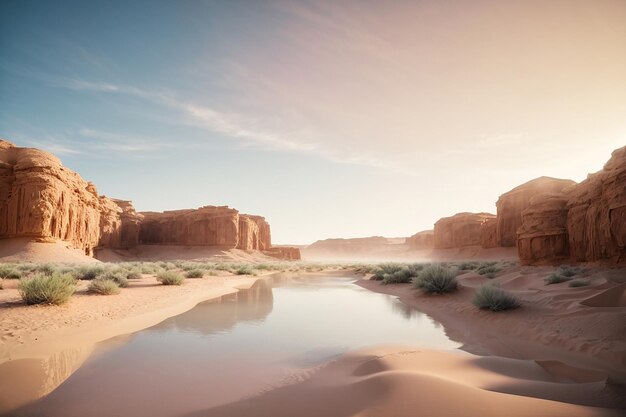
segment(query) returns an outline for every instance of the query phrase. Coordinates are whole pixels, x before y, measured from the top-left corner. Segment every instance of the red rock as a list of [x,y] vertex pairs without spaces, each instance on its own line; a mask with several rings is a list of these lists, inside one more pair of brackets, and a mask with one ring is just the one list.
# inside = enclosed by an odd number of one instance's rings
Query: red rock
[[270,226],[263,217],[243,214],[239,216],[239,236],[237,246],[238,249],[249,250],[269,250],[271,247],[271,239]]
[[567,225],[571,258],[575,261],[605,261],[610,263],[621,264],[626,263],[626,146],[614,151],[610,159],[601,171],[590,175],[570,192],[567,206],[568,210]]
[[269,256],[284,260],[300,260],[301,256],[300,249],[295,247],[290,247],[281,246],[277,247],[273,247],[269,250],[265,250],[264,253]]
[[561,179],[546,177],[539,177],[521,185],[500,196],[496,204],[497,208],[497,224],[498,246],[509,247],[514,247],[517,243],[517,231],[522,223],[522,212],[530,205],[530,201],[532,197],[543,193],[560,192],[576,184],[573,180]]
[[495,215],[488,213],[458,213],[453,216],[442,218],[435,223],[434,232],[434,247],[437,249],[443,249],[458,248],[468,246],[480,246],[482,241],[482,228],[484,222],[491,219],[495,219]]
[[497,231],[497,218],[486,218],[483,222],[481,228],[481,246],[484,248],[492,248],[499,247]]
[[132,202],[118,199],[111,200],[121,209],[120,220],[121,218],[121,226],[119,234],[119,239],[113,247],[115,248],[126,249],[133,248],[139,244],[139,239],[140,227],[144,217],[139,213],[136,212],[132,204]]
[[417,233],[408,238],[406,238],[405,242],[409,249],[416,250],[423,250],[432,249],[434,246],[434,230],[425,230]]
[[550,193],[536,195],[531,199],[529,207],[522,212],[522,225],[518,231],[518,254],[522,264],[537,264],[559,262],[569,258],[569,250],[567,226],[567,195],[563,193]]

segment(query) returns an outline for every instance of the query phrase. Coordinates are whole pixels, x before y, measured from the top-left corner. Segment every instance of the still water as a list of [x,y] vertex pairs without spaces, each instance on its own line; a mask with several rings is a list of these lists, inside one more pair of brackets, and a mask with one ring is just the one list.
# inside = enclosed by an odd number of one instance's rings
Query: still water
[[249,290],[200,304],[191,310],[140,332],[103,343],[84,365],[48,396],[16,412],[17,416],[39,416],[54,417],[177,416],[241,399],[303,377],[307,371],[351,350],[377,345],[398,344],[427,348],[454,349],[459,345],[448,339],[440,325],[427,316],[402,304],[392,296],[370,292],[354,284],[354,279],[344,277],[261,279]]

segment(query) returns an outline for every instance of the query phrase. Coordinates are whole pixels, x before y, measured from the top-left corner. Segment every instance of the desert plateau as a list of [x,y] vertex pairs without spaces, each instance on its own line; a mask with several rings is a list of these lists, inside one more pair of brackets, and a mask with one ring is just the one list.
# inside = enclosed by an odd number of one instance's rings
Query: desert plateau
[[0,417],[475,417],[616,417],[626,415],[626,44],[626,3],[612,0],[535,2],[460,1],[216,1],[56,2],[0,0]]

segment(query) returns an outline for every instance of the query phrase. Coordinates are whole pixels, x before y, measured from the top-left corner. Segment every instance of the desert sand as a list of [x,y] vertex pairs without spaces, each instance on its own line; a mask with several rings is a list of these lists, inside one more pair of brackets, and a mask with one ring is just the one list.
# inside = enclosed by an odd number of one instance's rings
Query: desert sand
[[[569,404],[563,402],[541,399],[540,394],[557,395],[562,391],[572,391],[555,382],[555,377],[533,362],[498,358],[482,358],[460,353],[420,350],[407,350],[400,347],[388,347],[350,353],[322,367],[309,378],[297,383],[274,389],[258,396],[230,404],[189,414],[184,417],[271,416],[333,417],[356,416],[362,417],[375,416],[413,417],[418,416],[446,417],[463,416],[520,416],[566,417],[619,416],[619,411]],[[538,398],[527,397],[529,387],[540,387]]]
[[91,295],[86,292],[87,282],[81,282],[77,292],[65,306],[28,306],[23,303],[16,288],[17,280],[4,280],[4,289],[0,291],[0,412],[10,409],[40,397],[53,390],[78,368],[90,354],[97,343],[116,336],[127,334],[152,326],[169,317],[180,314],[192,308],[200,302],[222,296],[250,286],[259,278],[242,276],[225,276],[200,279],[188,279],[184,286],[164,286],[158,283],[153,276],[145,275],[139,280],[132,280],[128,288],[114,296]]

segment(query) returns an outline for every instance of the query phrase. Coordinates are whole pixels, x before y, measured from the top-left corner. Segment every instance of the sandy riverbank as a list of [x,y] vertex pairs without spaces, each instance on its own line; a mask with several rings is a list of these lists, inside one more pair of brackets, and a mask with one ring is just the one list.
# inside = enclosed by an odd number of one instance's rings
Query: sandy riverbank
[[17,281],[5,280],[3,289],[0,293],[0,412],[8,410],[44,395],[53,390],[78,368],[90,354],[97,343],[116,336],[131,333],[154,325],[169,317],[180,314],[192,308],[200,302],[236,292],[238,288],[247,288],[260,277],[246,276],[225,276],[186,280],[184,286],[164,286],[158,283],[154,276],[144,275],[143,279],[130,281],[130,286],[117,295],[110,296],[92,295],[86,292],[87,282],[80,282],[78,291],[65,306],[28,306],[23,303],[16,288]]

